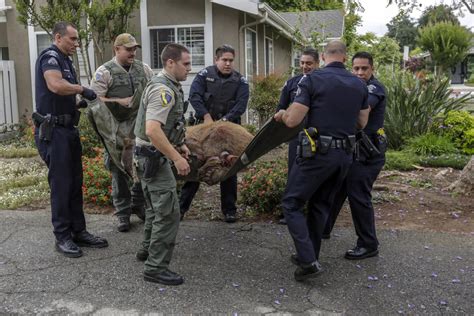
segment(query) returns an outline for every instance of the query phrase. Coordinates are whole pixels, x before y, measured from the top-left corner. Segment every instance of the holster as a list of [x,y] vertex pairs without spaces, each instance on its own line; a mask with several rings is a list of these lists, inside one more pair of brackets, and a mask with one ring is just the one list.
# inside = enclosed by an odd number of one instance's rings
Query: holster
[[53,128],[54,128],[53,118],[52,118],[51,114],[47,114],[46,116],[42,116],[42,115],[36,112],[34,112],[32,116],[35,125],[39,130],[39,140],[42,141],[47,141],[47,142],[51,141]]
[[320,135],[318,138],[318,151],[322,154],[327,154],[330,148],[331,148],[331,144],[333,137],[331,136],[326,136]]
[[360,130],[357,134],[358,152],[356,156],[357,161],[364,161],[380,155],[381,155],[381,153],[378,148],[372,141],[365,132],[361,131]]
[[155,175],[159,169],[163,155],[161,152],[157,151],[154,147],[140,146],[136,146],[134,150],[135,155],[145,157],[145,161],[143,169],[144,169],[143,174],[143,178],[150,178]]
[[185,120],[181,120],[176,123],[174,127],[171,131],[169,136],[169,140],[171,144],[178,146],[180,146],[185,143],[184,142],[186,129],[185,126]]
[[355,149],[356,140],[356,136],[354,135],[351,135],[347,136],[347,144],[345,149],[348,154],[353,153]]
[[78,126],[80,121],[81,111],[77,110],[74,113],[74,117],[73,115],[72,122],[73,126]]

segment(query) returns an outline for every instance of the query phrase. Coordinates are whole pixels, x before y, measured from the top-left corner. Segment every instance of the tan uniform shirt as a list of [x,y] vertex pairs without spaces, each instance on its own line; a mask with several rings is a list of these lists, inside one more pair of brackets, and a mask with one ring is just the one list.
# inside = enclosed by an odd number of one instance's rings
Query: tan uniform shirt
[[[170,111],[175,104],[175,96],[173,90],[164,84],[159,83],[149,84],[142,94],[142,102],[147,106],[146,115],[146,121],[153,120],[160,122],[163,127],[165,125]],[[180,83],[170,74],[163,70],[156,76],[164,76],[175,83],[180,87]],[[148,142],[136,136],[136,146],[150,146],[152,142]]]

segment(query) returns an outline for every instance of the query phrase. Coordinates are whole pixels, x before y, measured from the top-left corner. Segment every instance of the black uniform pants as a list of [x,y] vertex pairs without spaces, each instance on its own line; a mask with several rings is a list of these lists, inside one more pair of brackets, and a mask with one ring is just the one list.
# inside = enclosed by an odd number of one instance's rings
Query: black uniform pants
[[[235,215],[236,211],[237,189],[237,176],[235,175],[220,183],[221,199],[221,209],[224,214]],[[186,182],[183,186],[181,190],[180,199],[180,210],[182,214],[188,211],[193,199],[199,188],[200,184],[199,182]]]
[[77,233],[86,229],[85,219],[83,211],[83,205],[82,186],[83,180],[81,155],[82,157],[82,149],[79,136],[77,129],[57,126],[53,129],[51,140],[48,142],[39,140],[37,132],[35,134],[35,140],[40,156],[44,160],[48,167],[48,180],[51,193],[51,202],[52,222],[56,239],[60,241],[71,238],[71,233]]
[[[342,149],[330,149],[328,153],[324,155],[317,153],[315,159],[307,159],[297,158],[290,171],[282,204],[289,231],[293,239],[299,260],[304,263],[311,263],[318,259],[320,250],[322,233],[329,215],[331,205],[335,194],[340,188],[352,162],[352,155],[347,153]],[[306,219],[303,213],[304,204],[309,201],[309,212]]]
[[350,169],[344,184],[340,191],[336,195],[331,211],[330,217],[326,223],[325,233],[329,234],[333,227],[346,198],[348,198],[356,233],[358,237],[357,246],[372,249],[377,249],[379,243],[376,236],[374,213],[372,202],[372,197],[371,193],[373,185],[385,162],[385,156],[379,156],[371,159],[365,162],[354,162]]

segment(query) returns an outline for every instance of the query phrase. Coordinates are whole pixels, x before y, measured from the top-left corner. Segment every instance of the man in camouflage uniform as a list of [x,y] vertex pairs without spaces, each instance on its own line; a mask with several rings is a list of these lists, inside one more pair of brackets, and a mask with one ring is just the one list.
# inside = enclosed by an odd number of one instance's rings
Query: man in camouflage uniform
[[[139,182],[131,184],[130,177],[126,173],[120,163],[120,158],[113,159],[114,155],[120,157],[120,153],[134,137],[133,130],[138,106],[132,107],[132,98],[137,89],[148,81],[153,75],[151,68],[135,58],[137,48],[140,47],[133,36],[127,33],[123,33],[116,37],[114,44],[115,57],[98,68],[91,83],[91,87],[108,108],[111,113],[112,121],[98,115],[94,116],[97,128],[106,134],[116,130],[116,144],[108,144],[105,140],[106,152],[104,158],[106,166],[110,171],[112,176],[112,197],[116,215],[118,219],[118,231],[123,232],[129,231],[131,213],[135,213],[140,219],[145,220],[143,193]],[[110,129],[102,125],[114,125]],[[103,141],[108,137],[102,137]]]
[[138,251],[136,256],[138,260],[145,261],[144,276],[144,281],[173,285],[183,284],[184,280],[179,274],[173,272],[168,269],[174,247],[180,220],[179,203],[176,188],[176,181],[171,168],[171,161],[177,170],[178,175],[186,175],[191,171],[187,159],[190,152],[184,143],[184,97],[180,82],[186,80],[187,75],[191,69],[190,54],[187,48],[178,44],[168,44],[163,50],[161,57],[164,67],[163,71],[153,77],[144,90],[141,101],[135,128],[136,141],[135,156],[138,177],[140,178],[147,204],[144,237],[142,248]]

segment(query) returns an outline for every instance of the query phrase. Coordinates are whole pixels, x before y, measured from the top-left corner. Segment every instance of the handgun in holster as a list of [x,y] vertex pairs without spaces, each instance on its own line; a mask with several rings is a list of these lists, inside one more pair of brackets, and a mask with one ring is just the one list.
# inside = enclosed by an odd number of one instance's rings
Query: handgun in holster
[[385,153],[387,149],[388,145],[388,142],[387,137],[383,128],[381,128],[377,130],[376,143],[377,147],[380,152],[381,153]]
[[185,134],[186,130],[185,125],[185,120],[181,120],[176,123],[174,127],[171,131],[169,138],[170,143],[177,146],[180,146],[184,144]]
[[32,113],[32,118],[35,124],[35,125],[39,130],[38,136],[40,141],[47,141],[47,142],[51,141],[53,128],[54,128],[54,125],[51,114],[46,114],[48,115],[43,116],[37,112]]
[[153,148],[145,146],[136,146],[134,150],[135,155],[145,157],[145,161],[143,167],[143,178],[151,178],[156,175],[157,171],[158,171],[161,164],[161,159],[164,155],[153,147]]
[[377,147],[371,140],[365,132],[361,131],[356,135],[358,136],[359,148],[360,153],[358,154],[362,153],[366,158],[371,158],[377,156],[381,154],[378,148]]

